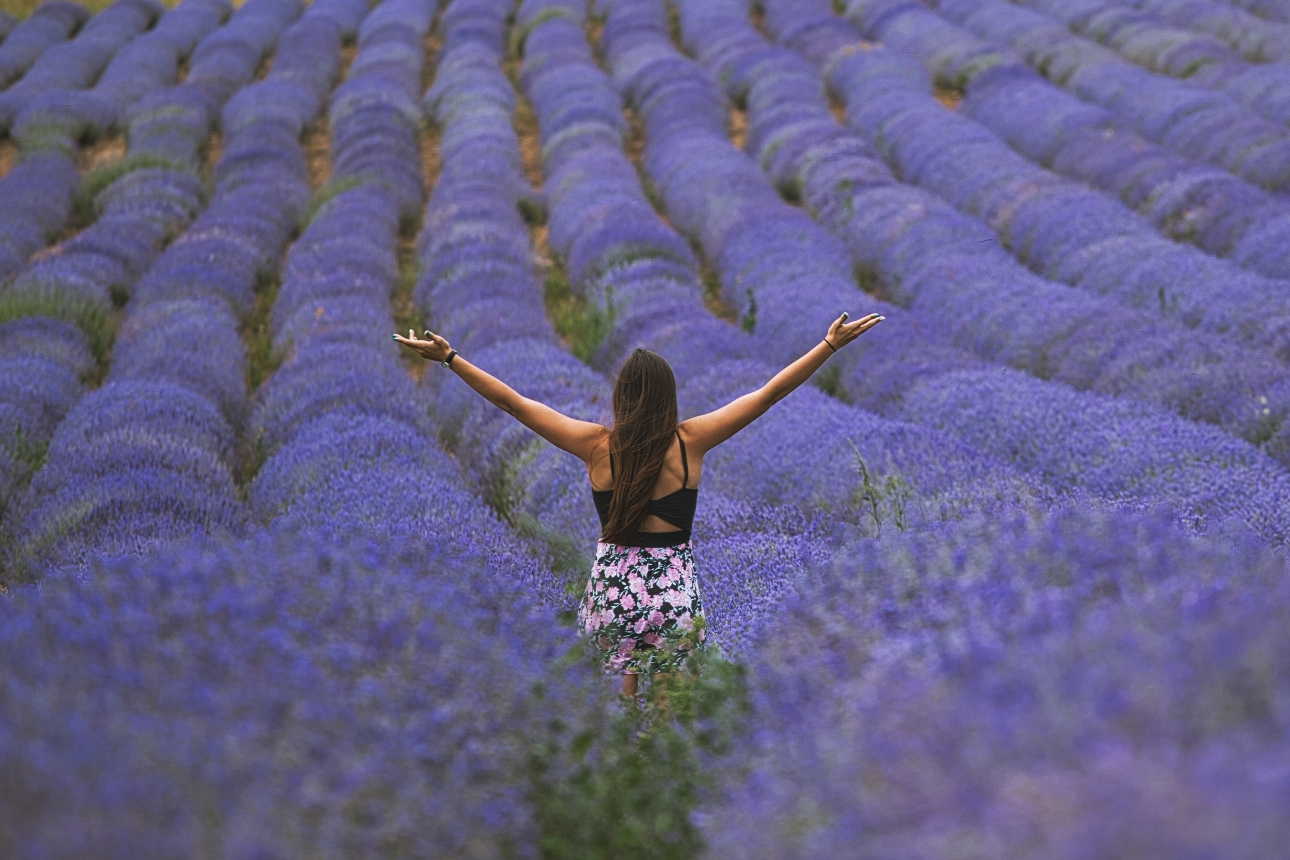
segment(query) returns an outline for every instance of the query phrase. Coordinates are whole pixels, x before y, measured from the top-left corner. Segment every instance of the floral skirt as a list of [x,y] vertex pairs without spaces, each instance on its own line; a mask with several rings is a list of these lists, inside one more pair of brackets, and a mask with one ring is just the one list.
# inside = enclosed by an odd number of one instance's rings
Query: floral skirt
[[601,542],[579,615],[580,626],[592,639],[601,654],[607,669],[614,672],[641,673],[674,671],[706,636],[702,605],[694,575],[691,547],[689,541],[675,546],[658,548],[630,547]]

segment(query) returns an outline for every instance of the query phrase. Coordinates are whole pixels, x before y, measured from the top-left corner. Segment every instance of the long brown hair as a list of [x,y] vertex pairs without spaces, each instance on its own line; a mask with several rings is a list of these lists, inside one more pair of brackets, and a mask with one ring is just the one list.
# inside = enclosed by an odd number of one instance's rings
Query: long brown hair
[[609,448],[614,468],[614,489],[607,522],[600,539],[611,543],[628,544],[645,517],[647,507],[678,425],[678,412],[675,378],[669,364],[656,353],[638,348],[625,361],[616,378],[612,401],[614,421],[609,438]]

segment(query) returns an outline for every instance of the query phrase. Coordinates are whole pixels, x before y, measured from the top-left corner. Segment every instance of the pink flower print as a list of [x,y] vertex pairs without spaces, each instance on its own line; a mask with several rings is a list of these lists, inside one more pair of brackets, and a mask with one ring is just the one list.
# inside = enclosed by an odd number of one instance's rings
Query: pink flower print
[[634,632],[641,633],[645,631],[649,626],[649,622],[646,617],[642,617],[637,620],[633,626]]
[[657,647],[661,643],[662,639],[658,633],[655,632],[651,632],[644,635],[643,640],[646,644]]
[[606,599],[610,601],[614,601],[618,599],[620,592],[617,587],[610,587],[605,592]]
[[632,610],[636,605],[636,601],[631,594],[623,594],[620,601],[620,604],[624,610]]
[[631,548],[628,552],[625,561],[626,567],[632,567],[636,565],[639,554],[638,548]]
[[683,631],[688,632],[694,628],[693,618],[687,614],[682,616],[678,619],[677,626]]
[[[603,592],[605,589],[605,584],[603,579],[597,578],[594,581],[594,588],[595,592]],[[588,592],[591,593],[591,584],[589,581]]]
[[619,641],[618,650],[619,656],[625,656],[631,653],[634,649],[636,644],[636,640],[629,638],[625,638]]
[[597,642],[598,646],[603,649],[607,649],[611,647],[612,641],[606,637],[602,636],[597,638]]
[[648,618],[648,623],[652,626],[661,626],[665,620],[664,614],[656,609],[652,612],[650,614]]
[[639,596],[644,597],[647,593],[647,587],[644,579],[638,575],[632,574],[629,578],[629,586],[632,592]]
[[651,595],[648,602],[650,606],[654,607],[656,609],[661,608],[664,602],[662,594],[657,594],[655,595]]

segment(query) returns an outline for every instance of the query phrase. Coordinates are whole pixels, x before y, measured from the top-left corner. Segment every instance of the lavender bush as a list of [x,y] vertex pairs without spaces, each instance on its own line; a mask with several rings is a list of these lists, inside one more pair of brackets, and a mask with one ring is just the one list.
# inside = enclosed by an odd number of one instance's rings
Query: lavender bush
[[855,547],[791,602],[749,665],[755,711],[749,745],[729,760],[734,786],[703,818],[713,857],[918,856],[932,858],[997,856],[1091,858],[1129,852],[1138,857],[1206,856],[1263,857],[1285,838],[1285,793],[1282,641],[1287,593],[1286,558],[1243,536],[1204,542],[1184,537],[1159,516],[1071,509],[1041,519],[1013,516]]

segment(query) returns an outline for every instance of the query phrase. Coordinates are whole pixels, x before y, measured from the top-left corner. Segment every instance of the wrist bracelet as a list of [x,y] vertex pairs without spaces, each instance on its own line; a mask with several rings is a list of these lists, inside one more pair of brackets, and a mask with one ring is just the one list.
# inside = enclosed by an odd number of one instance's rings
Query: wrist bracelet
[[833,353],[837,353],[837,348],[835,347],[825,338],[823,341],[825,344],[829,346]]
[[453,349],[444,360],[440,363],[443,368],[451,368],[451,364],[453,360],[458,354],[457,350]]

